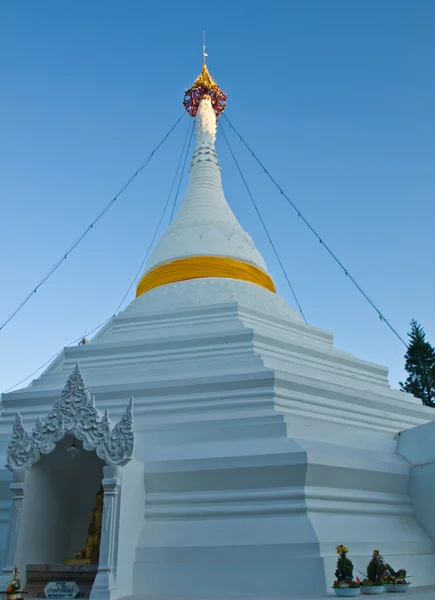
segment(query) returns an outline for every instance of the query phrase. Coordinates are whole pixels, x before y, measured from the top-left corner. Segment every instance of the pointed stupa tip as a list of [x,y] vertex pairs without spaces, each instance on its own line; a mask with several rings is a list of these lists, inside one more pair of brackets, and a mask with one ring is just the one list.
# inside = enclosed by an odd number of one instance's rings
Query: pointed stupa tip
[[227,96],[217,84],[211,76],[208,70],[205,59],[207,55],[204,48],[203,56],[204,56],[202,69],[200,75],[196,78],[192,87],[186,90],[183,104],[186,110],[192,117],[196,116],[201,100],[205,97],[209,97],[211,101],[212,107],[217,117],[224,111],[226,104]]

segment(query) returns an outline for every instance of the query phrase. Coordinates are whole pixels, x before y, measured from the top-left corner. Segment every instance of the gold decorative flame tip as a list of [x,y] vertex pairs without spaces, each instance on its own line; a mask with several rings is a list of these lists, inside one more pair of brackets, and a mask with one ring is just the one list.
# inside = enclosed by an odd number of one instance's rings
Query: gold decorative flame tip
[[195,87],[199,85],[204,85],[208,87],[214,86],[218,85],[216,83],[211,76],[208,70],[206,63],[204,61],[200,75],[196,78],[192,87]]

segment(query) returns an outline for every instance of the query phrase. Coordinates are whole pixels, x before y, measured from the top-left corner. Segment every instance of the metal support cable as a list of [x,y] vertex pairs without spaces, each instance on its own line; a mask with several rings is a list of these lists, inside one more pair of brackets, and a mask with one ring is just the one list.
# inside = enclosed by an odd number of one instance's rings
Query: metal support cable
[[330,255],[339,266],[361,294],[377,313],[381,321],[383,321],[400,341],[408,348],[408,345],[370,298],[349,272],[338,258],[317,232],[303,215],[294,203],[282,189],[274,178],[245,141],[239,132],[235,128],[224,113],[223,115],[229,126],[235,133],[246,148],[275,186],[305,224],[318,240],[325,248]]
[[[72,341],[65,346],[64,346],[47,360],[44,364],[39,367],[29,375],[6,390],[0,395],[0,398],[3,394],[7,393],[15,388],[25,382],[45,367],[59,356],[64,349],[64,348],[72,345],[78,342],[84,338],[83,334],[81,336]],[[96,331],[104,326],[114,315],[111,316],[91,330],[87,335],[90,335]]]
[[[143,268],[157,235],[167,209],[172,194],[183,157],[187,141],[190,133],[190,142],[192,138],[193,126],[189,120],[189,124],[186,135],[175,172],[168,195],[159,220],[143,260],[133,279],[119,304],[113,314],[86,334],[89,336],[106,325],[111,319],[117,315],[120,309]],[[7,393],[28,380],[58,357],[66,347],[70,346],[82,340],[84,336],[82,335],[64,346],[47,360],[44,364],[39,367],[29,375],[6,390],[2,393]],[[180,178],[181,181],[185,170],[186,160],[184,160]],[[174,201],[174,205],[177,200],[180,187],[178,186]]]
[[192,121],[192,128],[191,130],[189,142],[184,159],[184,161],[182,170],[173,204],[169,223],[172,223],[173,218],[176,205],[180,189],[183,176],[185,169],[188,156],[193,136],[194,128],[194,121]]
[[30,299],[37,291],[57,270],[60,266],[75,249],[94,226],[105,214],[138,175],[148,164],[154,155],[160,148],[184,116],[184,112],[167,133],[156,147],[150,154],[146,160],[135,172],[122,187],[119,192],[115,195],[100,213],[84,231],[76,241],[56,263],[40,282],[32,290],[24,299],[12,313],[3,323],[0,327],[0,331],[17,315]]
[[[175,172],[170,188],[164,207],[158,223],[151,240],[144,257],[131,283],[114,313],[116,315],[120,309],[142,270],[149,255],[150,251],[157,236],[160,227],[167,209],[181,164],[187,141],[190,133],[190,139],[191,141],[193,130],[193,126],[191,122],[189,122],[185,138]],[[179,185],[176,192],[171,217],[177,200],[180,187]],[[186,162],[185,158],[181,172],[180,181],[181,182],[184,173]],[[186,157],[188,153],[188,148],[187,150]],[[190,141],[189,146],[190,148]]]
[[221,126],[221,131],[227,146],[243,182],[265,232],[279,264],[299,310],[306,324],[307,320],[301,306],[294,289],[289,279],[288,275],[280,258],[277,250],[273,242],[263,219],[245,178],[238,162],[230,145],[224,130]]

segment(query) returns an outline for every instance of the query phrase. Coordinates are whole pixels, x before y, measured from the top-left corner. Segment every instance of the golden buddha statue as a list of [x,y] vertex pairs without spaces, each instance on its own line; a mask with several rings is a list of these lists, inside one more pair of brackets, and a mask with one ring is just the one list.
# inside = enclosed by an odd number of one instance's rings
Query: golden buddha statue
[[104,491],[101,485],[96,497],[96,506],[91,510],[88,529],[88,535],[83,549],[77,552],[75,558],[64,560],[65,564],[99,564],[99,556],[101,536],[102,523],[104,499]]

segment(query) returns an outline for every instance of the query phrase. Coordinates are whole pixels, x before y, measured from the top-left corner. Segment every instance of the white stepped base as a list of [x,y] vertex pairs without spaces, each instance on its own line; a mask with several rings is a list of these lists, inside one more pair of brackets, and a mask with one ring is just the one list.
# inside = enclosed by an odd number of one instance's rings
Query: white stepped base
[[[203,561],[199,559],[186,565],[179,561],[154,563],[136,563],[134,573],[134,590],[138,593],[142,589],[162,597],[176,595],[211,597],[230,597],[234,595],[262,595],[267,598],[273,588],[273,595],[288,595],[290,579],[297,580],[301,572],[309,571],[312,578],[311,591],[307,587],[307,592],[313,592],[313,586],[321,587],[324,574],[322,562],[319,558],[303,559],[289,558],[281,548],[265,547],[241,551],[238,547],[217,552],[211,547],[207,553],[208,557]],[[277,589],[276,581],[284,580],[281,589]],[[162,579],[166,581],[165,591],[161,593]],[[262,572],[262,576],[256,578],[253,571]],[[299,591],[303,592],[306,588],[301,583]]]
[[[165,597],[180,595],[188,597],[192,595],[229,598],[233,595],[253,595],[291,597],[296,594],[312,594],[316,597],[322,597],[324,591],[332,588],[336,559],[333,555],[324,557],[314,556],[319,546],[313,543],[278,546],[245,547],[239,546],[218,548],[204,546],[201,550],[185,548],[180,551],[161,548],[159,553],[155,549],[151,552],[140,552],[134,570],[134,590],[138,593],[142,590]],[[424,584],[434,583],[435,561],[435,554],[401,554],[399,555],[388,555],[387,559],[394,565],[405,566],[414,579]],[[356,577],[365,571],[369,555],[353,556]],[[289,589],[293,595],[289,595]]]
[[[160,315],[142,311],[141,297],[121,315],[113,319],[92,343],[66,350],[37,382],[27,389],[4,395],[0,430],[0,449],[6,449],[16,409],[21,411],[27,428],[33,426],[38,414],[47,412],[77,361],[100,410],[108,409],[116,420],[130,395],[135,397],[135,460],[143,465],[145,493],[130,496],[138,500],[138,517],[132,525],[128,501],[120,526],[120,535],[130,541],[132,529],[139,538],[125,544],[130,554],[119,554],[116,599],[132,590],[143,598],[230,598],[238,595],[297,599],[306,593],[320,599],[331,589],[336,560],[335,545],[346,544],[357,569],[364,571],[373,550],[378,548],[393,566],[409,570],[414,586],[435,585],[435,553],[433,542],[416,520],[410,496],[409,463],[396,453],[398,431],[434,420],[435,413],[408,395],[389,389],[386,370],[333,349],[332,336],[289,318],[272,316],[270,311],[246,308],[237,303],[190,308]],[[0,489],[0,501],[10,497]],[[8,501],[1,516],[7,519]]]
[[[305,438],[290,437],[273,419],[258,420],[252,430],[250,418],[223,426],[217,420],[186,428],[190,433],[180,445],[185,425],[178,424],[175,445],[165,444],[165,432],[159,431],[164,446],[154,448],[153,459],[146,463],[146,513],[145,524],[137,547],[133,578],[135,591],[169,597],[174,595],[228,597],[236,594],[290,597],[289,593],[322,594],[331,588],[336,564],[335,546],[342,542],[349,547],[357,570],[364,572],[373,550],[378,548],[393,566],[407,569],[418,585],[435,585],[435,559],[433,543],[414,518],[408,492],[409,464],[391,451],[392,435],[357,432],[358,436],[340,423],[330,426],[331,437],[325,441],[316,440],[320,429],[307,426],[304,431]],[[245,428],[253,437],[234,434]]]

